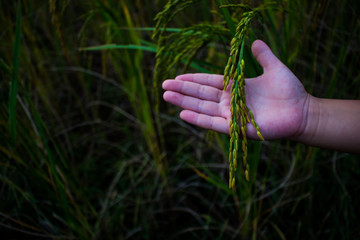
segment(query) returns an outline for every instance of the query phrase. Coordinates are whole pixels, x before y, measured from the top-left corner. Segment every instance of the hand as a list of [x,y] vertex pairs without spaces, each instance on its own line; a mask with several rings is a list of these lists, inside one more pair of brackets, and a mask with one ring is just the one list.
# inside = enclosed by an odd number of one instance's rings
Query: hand
[[[252,46],[252,53],[262,67],[264,73],[256,78],[246,79],[245,92],[247,105],[251,110],[265,140],[285,138],[295,138],[302,134],[305,127],[308,109],[308,100],[310,95],[306,92],[303,86],[293,73],[282,63],[276,57],[265,43],[257,39]],[[185,109],[180,113],[180,117],[185,121],[203,128],[214,130],[223,133],[229,134],[230,110],[230,92],[232,80],[226,90],[223,90],[223,76],[211,74],[185,74],[177,77],[173,80],[165,80],[162,86],[165,91],[163,96],[164,100]],[[252,124],[248,123],[247,130],[247,137],[254,139],[259,139]]]

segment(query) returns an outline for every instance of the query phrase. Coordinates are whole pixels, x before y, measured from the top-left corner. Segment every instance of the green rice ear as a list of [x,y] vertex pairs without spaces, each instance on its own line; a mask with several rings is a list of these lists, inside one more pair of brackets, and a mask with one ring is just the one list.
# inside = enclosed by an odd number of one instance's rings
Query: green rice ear
[[169,0],[162,11],[157,14],[154,19],[156,23],[155,29],[152,36],[153,39],[160,38],[163,33],[166,29],[168,23],[180,12],[189,6],[198,1],[199,0]]
[[[245,40],[247,32],[250,27],[250,22],[257,14],[257,10],[251,10],[243,13],[242,18],[237,26],[235,35],[231,41],[231,46],[230,55],[224,71],[224,91],[227,87],[230,79],[234,80],[231,89],[231,104],[230,111],[231,109],[230,130],[230,143],[229,156],[229,186],[235,190],[235,182],[237,170],[237,154],[239,142],[239,137],[241,134],[242,138],[243,164],[245,179],[249,182],[250,168],[247,162],[247,135],[246,137],[247,123],[251,122],[254,126],[260,139],[264,141],[259,128],[255,121],[254,116],[246,104],[245,90],[245,78],[244,73],[245,65],[244,54]],[[226,5],[223,7],[233,7],[238,5]],[[240,119],[241,126],[239,126],[239,121]],[[241,5],[240,7],[244,8],[245,6]],[[250,7],[245,9],[251,9]]]
[[190,66],[194,66],[199,71],[203,72],[205,70],[193,65],[192,61],[200,49],[201,49],[211,42],[216,41],[230,35],[229,30],[220,25],[204,24],[199,24],[186,28],[184,28],[177,32],[172,33],[167,36],[164,35],[160,36],[156,57],[156,62],[153,79],[153,94],[156,112],[159,107],[159,86],[161,82],[167,78],[172,77],[176,74],[176,70],[183,64],[183,72]]

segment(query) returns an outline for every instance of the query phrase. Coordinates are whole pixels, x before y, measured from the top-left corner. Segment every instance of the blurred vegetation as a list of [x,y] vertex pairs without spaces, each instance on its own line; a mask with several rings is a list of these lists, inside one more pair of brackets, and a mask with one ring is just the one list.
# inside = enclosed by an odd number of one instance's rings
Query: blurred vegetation
[[[155,99],[152,88],[157,44],[151,37],[155,24],[154,17],[166,4],[166,0],[143,1],[139,0],[43,1],[20,1],[0,1],[0,72],[1,76],[0,89],[0,232],[3,239],[360,239],[359,213],[360,171],[359,156],[315,148],[287,141],[261,142],[249,141],[248,160],[253,170],[249,184],[240,176],[235,194],[228,189],[228,137],[191,126],[177,118],[178,109],[160,101],[159,111],[155,111]],[[252,59],[249,49],[252,40],[259,38],[268,43],[277,55],[302,81],[308,91],[319,97],[360,99],[360,87],[360,27],[358,3],[354,0],[340,1],[327,1],[277,0],[278,8],[263,10],[261,19],[253,24],[244,57]],[[226,15],[218,6],[222,3],[239,3],[234,1],[198,0],[195,4],[182,10],[169,23],[165,35],[196,24],[220,25],[232,29],[227,24],[229,18],[238,19],[242,10],[232,9]],[[173,72],[162,73],[164,79],[184,71],[222,73],[229,53],[230,36],[221,43],[211,41],[199,49],[189,62],[180,63]],[[250,77],[260,73],[255,61],[246,71],[246,76]],[[244,1],[255,7],[267,1]]]

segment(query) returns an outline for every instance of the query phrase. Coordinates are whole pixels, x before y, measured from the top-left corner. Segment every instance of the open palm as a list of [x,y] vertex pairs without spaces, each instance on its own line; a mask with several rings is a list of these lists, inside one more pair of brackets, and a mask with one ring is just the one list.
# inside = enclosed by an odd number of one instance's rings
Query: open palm
[[[264,138],[269,139],[291,138],[295,137],[301,133],[305,125],[308,95],[303,86],[293,73],[283,64],[279,61],[264,42],[257,40],[252,44],[252,51],[254,56],[263,68],[264,73],[256,78],[246,79],[245,92],[247,104],[251,110]],[[223,133],[229,134],[230,110],[230,102],[231,98],[230,94],[231,82],[226,90],[223,90],[223,76],[212,74],[185,74],[177,77],[173,80],[167,80],[162,84],[165,91],[163,96],[164,100],[185,109],[180,114],[181,118],[186,121],[197,126],[217,131]],[[248,138],[258,139],[255,128],[249,123],[247,132]]]

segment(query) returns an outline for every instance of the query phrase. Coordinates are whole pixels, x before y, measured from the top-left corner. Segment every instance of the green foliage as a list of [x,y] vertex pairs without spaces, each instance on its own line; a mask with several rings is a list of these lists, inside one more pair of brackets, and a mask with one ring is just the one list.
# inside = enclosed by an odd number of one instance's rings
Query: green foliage
[[[186,28],[185,28],[178,32],[170,34],[169,36],[162,36],[159,41],[159,46],[156,55],[156,63],[154,71],[153,87],[155,100],[159,100],[158,91],[159,85],[158,83],[169,77],[174,76],[181,63],[185,63],[183,68],[183,72],[187,69],[194,58],[204,46],[217,40],[220,40],[229,36],[229,31],[221,26],[215,26],[208,24],[199,24]],[[157,102],[156,107],[160,104]]]
[[13,52],[12,70],[10,86],[9,107],[9,113],[10,131],[12,139],[12,141],[15,145],[16,139],[16,107],[18,83],[18,76],[20,56],[19,57],[20,52],[20,48],[21,26],[21,2],[18,2],[16,18],[16,25]]
[[[2,29],[0,51],[0,195],[0,224],[1,238],[8,239],[292,239],[358,239],[360,235],[358,226],[360,161],[358,156],[314,148],[287,141],[253,142],[248,145],[248,162],[250,169],[250,183],[239,177],[235,192],[228,188],[228,158],[229,140],[227,136],[211,134],[211,140],[206,138],[206,132],[183,123],[174,115],[178,108],[159,102],[159,112],[154,111],[152,79],[157,47],[151,39],[155,23],[153,19],[168,1],[110,1],[35,1],[21,1],[21,15],[17,11],[20,1],[0,1],[0,22]],[[360,28],[356,1],[282,1],[276,1],[281,11],[266,7],[260,10],[263,20],[251,21],[248,39],[244,41],[245,77],[262,74],[248,50],[253,39],[260,38],[269,44],[276,54],[303,82],[307,90],[320,97],[350,98],[359,99],[359,43]],[[219,35],[212,35],[199,28],[193,31],[206,36],[188,37],[189,41],[203,41],[204,45],[186,53],[167,73],[159,74],[159,79],[171,78],[183,71],[204,71],[222,74],[230,52],[231,32],[228,22],[239,23],[243,9],[232,7],[218,9],[221,4],[240,4],[236,1],[197,0],[166,21],[166,30],[161,28],[158,37],[163,36],[167,44],[178,41],[172,34],[180,33],[189,34],[189,27],[206,26],[217,31]],[[13,145],[9,105],[11,99],[16,99],[16,110],[11,119],[16,119],[16,143]],[[18,86],[17,91],[9,92],[16,72]],[[257,1],[246,1],[247,5],[255,7],[261,4]],[[169,59],[177,54],[170,52],[163,55]],[[16,20],[21,16],[21,27],[16,27]],[[260,1],[262,5],[271,1]],[[16,60],[20,65],[16,71]]]
[[193,3],[197,1],[198,0],[169,0],[162,11],[158,13],[154,19],[156,23],[155,29],[152,36],[153,39],[157,38],[163,34],[168,24],[177,14],[193,4]]

